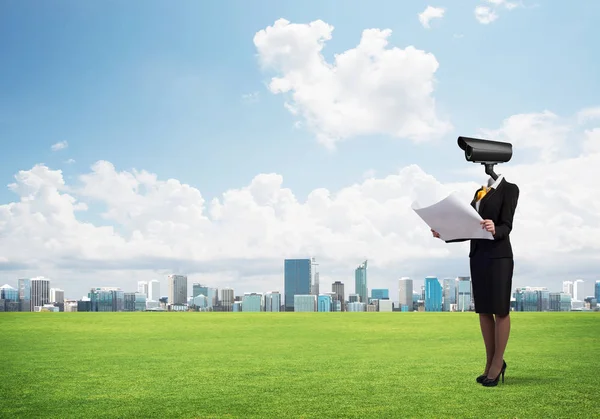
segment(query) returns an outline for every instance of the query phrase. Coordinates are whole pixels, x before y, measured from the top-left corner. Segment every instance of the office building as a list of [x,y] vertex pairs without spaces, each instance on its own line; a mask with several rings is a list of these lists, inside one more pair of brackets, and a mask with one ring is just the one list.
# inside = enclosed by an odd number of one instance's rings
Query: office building
[[310,295],[311,289],[312,267],[311,259],[284,259],[284,299],[285,311],[296,311],[294,308],[295,300],[295,296],[300,295]]
[[51,288],[50,291],[50,303],[64,303],[64,290],[57,288]]
[[148,282],[144,281],[138,281],[137,285],[138,287],[138,288],[137,292],[146,295],[148,298],[149,292],[149,286]]
[[317,308],[317,296],[307,294],[305,295],[294,295],[294,301],[293,306],[295,312],[315,312]]
[[456,305],[456,296],[457,292],[456,287],[457,280],[454,278],[445,278],[443,281],[443,303],[442,310],[446,312],[450,311],[451,306]]
[[157,280],[151,280],[148,284],[147,302],[148,301],[154,301],[158,302],[160,298],[160,282]]
[[195,281],[192,285],[192,297],[195,297],[199,295],[203,295],[207,297],[208,297],[209,291],[209,287],[200,283],[196,282]]
[[198,311],[210,311],[210,306],[208,297],[202,294],[199,294],[195,297],[191,297],[188,301],[188,305],[192,307],[194,309]]
[[471,284],[470,277],[458,277],[457,286],[457,310],[462,312],[471,310],[471,299],[472,301],[471,292],[472,288]]
[[273,291],[268,293],[265,295],[265,311],[270,312],[280,312],[281,310],[281,294],[277,291]]
[[310,294],[313,295],[318,296],[320,292],[320,285],[319,274],[316,267],[318,264],[315,259],[316,258],[311,258],[311,267],[312,281],[311,290]]
[[114,312],[125,311],[125,293],[119,287],[99,287],[97,288],[92,288],[88,294],[88,297],[90,302],[90,306],[89,310],[81,309],[78,303],[78,311],[109,312]]
[[387,289],[372,289],[371,292],[371,298],[375,300],[389,300],[389,290]]
[[126,312],[130,312],[135,311],[135,297],[136,293],[134,292],[125,292],[124,295],[124,311]]
[[413,311],[414,304],[413,303],[413,280],[407,277],[402,277],[404,278],[399,279],[399,295],[398,300],[401,311]]
[[563,292],[554,292],[549,294],[549,311],[570,311],[571,307],[571,295]]
[[343,303],[345,300],[345,294],[344,285],[343,283],[339,281],[335,281],[332,285],[332,292],[335,293],[334,301],[336,301],[340,302],[340,307],[342,307]]
[[1,287],[0,288],[0,298],[1,300],[10,301],[19,301],[19,290],[14,288],[7,284],[6,284]]
[[318,308],[317,312],[331,312],[333,307],[331,295],[323,294],[322,294],[318,296],[318,303],[317,301]]
[[31,278],[31,303],[32,307],[41,307],[50,303],[50,280],[46,278],[41,277]]
[[574,297],[573,282],[571,281],[563,281],[563,293],[565,293],[571,296],[572,300]]
[[425,311],[431,312],[435,312],[442,311],[442,288],[440,283],[437,277],[432,277],[430,276],[425,278]]
[[242,304],[242,308],[244,312],[263,312],[263,293],[258,293],[252,292],[250,293],[245,293],[243,297]]
[[357,267],[355,271],[355,293],[359,295],[359,301],[364,303],[368,303],[367,277],[367,259],[362,264]]
[[168,303],[171,305],[185,305],[187,302],[187,276],[183,275],[175,275],[173,274],[168,276],[168,284],[169,288]]
[[21,304],[21,311],[28,312],[33,311],[33,308],[31,304],[31,279],[24,279],[22,278],[18,280],[19,299]]
[[393,310],[393,303],[391,300],[387,299],[388,300],[379,300],[378,308],[380,312],[392,312]]
[[580,279],[573,281],[573,300],[577,301],[578,302],[583,302],[585,298],[584,287],[584,281]]
[[596,300],[599,302],[600,302],[600,280],[597,280],[595,283],[594,295]]
[[234,296],[234,290],[231,288],[225,288],[221,289],[221,301],[223,309],[223,311],[230,312],[233,310]]
[[347,305],[347,311],[350,312],[365,312],[366,310],[367,304],[356,301],[357,302],[349,302]]

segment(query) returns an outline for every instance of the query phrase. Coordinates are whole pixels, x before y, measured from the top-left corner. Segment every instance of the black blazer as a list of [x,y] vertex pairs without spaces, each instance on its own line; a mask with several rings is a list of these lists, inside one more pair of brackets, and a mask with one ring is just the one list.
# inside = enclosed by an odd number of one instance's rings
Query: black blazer
[[[480,256],[492,258],[513,258],[513,253],[509,235],[512,229],[514,214],[517,206],[519,195],[519,189],[517,185],[507,182],[503,177],[496,189],[491,189],[480,201],[479,213],[484,220],[489,219],[493,221],[495,225],[495,231],[494,240],[480,239],[471,239],[469,257]],[[476,201],[477,193],[483,188],[479,188],[476,192],[470,206],[476,207]],[[447,243],[465,241],[470,239],[447,240]]]

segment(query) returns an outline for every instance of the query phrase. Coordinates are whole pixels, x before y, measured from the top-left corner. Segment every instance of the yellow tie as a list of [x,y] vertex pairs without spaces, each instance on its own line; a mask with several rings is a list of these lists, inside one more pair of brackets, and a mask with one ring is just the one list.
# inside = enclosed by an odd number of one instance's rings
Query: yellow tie
[[475,200],[479,201],[489,192],[490,188],[483,186],[482,185],[482,189],[477,193],[477,199]]

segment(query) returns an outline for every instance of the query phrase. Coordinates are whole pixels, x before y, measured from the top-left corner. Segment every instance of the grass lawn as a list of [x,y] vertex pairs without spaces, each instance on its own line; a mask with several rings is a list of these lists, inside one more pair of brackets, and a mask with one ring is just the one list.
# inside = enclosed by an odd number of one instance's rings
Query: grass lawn
[[494,388],[485,388],[474,381],[484,367],[485,357],[476,314],[472,313],[136,313],[0,313],[2,372],[0,379],[0,417],[88,417],[307,418],[405,418],[409,417],[504,418],[588,418],[600,416],[600,313],[512,313],[512,334],[505,358],[507,362],[506,382]]

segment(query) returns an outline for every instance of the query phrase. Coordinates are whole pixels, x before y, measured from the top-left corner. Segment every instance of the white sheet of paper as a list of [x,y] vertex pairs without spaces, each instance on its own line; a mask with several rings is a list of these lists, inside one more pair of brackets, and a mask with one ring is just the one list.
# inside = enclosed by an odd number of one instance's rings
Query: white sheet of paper
[[486,239],[493,240],[493,235],[481,227],[482,218],[479,214],[472,206],[460,199],[452,192],[444,199],[432,205],[421,208],[416,200],[411,207],[425,222],[430,228],[436,231],[440,234],[440,238],[445,241],[460,239]]

